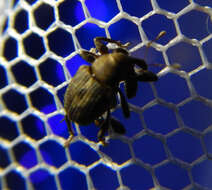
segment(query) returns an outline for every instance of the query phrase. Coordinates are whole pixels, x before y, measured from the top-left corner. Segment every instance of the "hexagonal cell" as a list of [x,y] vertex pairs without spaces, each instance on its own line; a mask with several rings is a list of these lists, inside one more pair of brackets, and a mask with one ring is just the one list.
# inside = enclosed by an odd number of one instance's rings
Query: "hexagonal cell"
[[61,123],[61,122],[64,118],[64,116],[60,114],[58,114],[54,116],[49,118],[48,121],[48,123],[51,129],[54,134],[67,139],[69,136],[68,129],[66,125],[65,121]]
[[[161,77],[155,84],[156,88],[157,88],[158,96],[168,102],[173,102],[171,103],[177,104],[179,103],[190,96],[190,93],[186,82],[185,79],[177,75],[172,73],[168,73],[167,75]],[[168,89],[169,90],[164,90],[164,89]]]
[[57,186],[56,183],[55,178],[49,171],[45,169],[40,168],[36,170],[31,173],[29,177],[32,185],[33,187],[33,189],[38,190],[42,190],[49,189],[50,186],[51,188],[51,190],[57,190]]
[[132,111],[130,112],[130,116],[129,118],[125,118],[123,113],[122,109],[116,109],[112,114],[116,119],[120,120],[121,124],[122,123],[126,130],[126,133],[123,135],[126,136],[131,137],[135,135],[139,132],[143,130],[142,124],[141,123],[140,118],[138,114]]
[[37,26],[44,30],[47,30],[50,25],[55,21],[54,10],[49,4],[43,3],[38,7],[34,10],[35,23],[36,21]]
[[31,5],[32,5],[38,0],[24,0],[27,2]]
[[9,117],[3,116],[1,117],[0,118],[0,137],[7,140],[11,141],[15,139],[19,134],[17,127],[17,126],[16,122],[12,120]]
[[[97,136],[99,129],[94,123],[93,123],[89,125],[85,127],[85,126],[80,127],[80,131],[83,136],[84,136],[89,140],[97,143],[98,141]],[[74,126],[74,123],[71,124]]]
[[160,184],[161,185],[168,188],[175,190],[179,190],[184,188],[185,187],[190,183],[187,171],[181,167],[177,165],[171,163],[167,163],[157,168],[156,167],[155,174]]
[[193,1],[199,4],[199,5],[204,6],[212,7],[212,3],[211,0],[203,0],[205,1],[199,0],[195,0]]
[[210,63],[211,65],[212,63],[212,55],[210,50],[212,49],[212,39],[209,40],[204,43],[203,44],[202,46],[204,53],[205,54],[207,59]]
[[207,133],[206,133],[204,137],[204,140],[207,151],[209,154],[212,154],[212,140],[211,142],[212,136],[212,131],[211,131]]
[[[92,17],[96,18],[97,19],[102,20],[106,22],[107,22],[112,19],[115,15],[119,13],[119,12],[116,1],[114,0],[102,0],[101,2],[97,0],[87,0],[85,3]],[[94,9],[94,7],[98,7],[98,9]]]
[[86,144],[82,142],[75,142],[70,145],[70,148],[69,148],[72,160],[73,160],[81,164],[88,166],[92,164],[98,160],[99,160],[99,155],[90,147]]
[[0,159],[0,169],[5,169],[11,162],[11,161],[8,154],[8,150],[1,145],[0,146],[0,156],[1,154]]
[[18,83],[24,86],[29,87],[35,83],[37,79],[36,77],[35,70],[33,67],[26,62],[25,61],[21,61],[17,63],[18,64],[13,65],[11,69],[14,77],[15,77],[17,83]]
[[41,37],[34,33],[32,33],[24,39],[23,42],[25,50],[28,55],[29,56],[35,59],[39,59],[45,52],[45,49],[43,39]]
[[159,140],[151,136],[147,135],[145,135],[136,140],[133,144],[133,148],[135,153],[135,156],[143,161],[152,165],[159,163],[167,158],[166,155],[163,145],[163,143]]
[[99,27],[95,24],[91,23],[87,23],[81,27],[76,31],[76,35],[78,40],[83,48],[88,49],[89,51],[89,49],[94,47],[94,44],[93,39],[98,36],[105,36],[105,32],[104,29],[103,29]]
[[86,181],[86,178],[84,174],[78,169],[73,168],[69,167],[59,173],[59,179],[62,189],[75,189],[86,190],[88,189]]
[[30,144],[23,142],[21,142],[17,144],[12,148],[13,153],[15,157],[15,160],[21,165],[27,169],[34,167],[38,162],[37,159],[35,150],[30,145]]
[[141,17],[145,15],[149,12],[152,11],[152,6],[150,1],[146,1],[130,0],[131,1],[125,0],[121,0],[121,3],[124,10],[126,12],[133,16]]
[[44,123],[38,116],[31,114],[27,116],[22,119],[21,122],[23,129],[23,131],[25,134],[33,139],[38,140],[42,139],[45,135],[46,137],[46,132]]
[[189,134],[183,132],[180,132],[176,133],[167,139],[167,144],[174,157],[175,157],[189,163],[193,162],[201,156],[202,156],[203,152],[200,142],[200,139],[197,138]]
[[201,102],[194,100],[182,105],[179,110],[185,124],[186,125],[191,128],[199,131],[203,131],[204,130],[212,124],[212,109],[205,105]]
[[133,164],[131,165],[129,165],[129,166],[122,169],[121,170],[121,175],[124,185],[126,185],[131,189],[137,189],[139,186],[139,189],[149,189],[154,186],[151,174],[147,170],[140,166]]
[[68,32],[60,28],[57,29],[49,34],[48,37],[48,42],[50,50],[54,52],[55,53],[60,56],[65,57],[72,53],[75,50],[71,33]]
[[111,189],[116,189],[119,185],[117,177],[116,172],[114,171],[110,168],[102,164],[100,164],[90,170],[90,175],[92,179],[94,185],[96,189],[106,190]]
[[194,38],[198,40],[200,40],[206,37],[208,34],[207,28],[205,22],[206,24],[207,19],[209,15],[206,14],[206,13],[195,10],[193,10],[187,13],[182,15],[178,20],[180,27],[181,30],[183,34],[189,38]]
[[124,143],[119,140],[115,140],[111,139],[109,142],[108,146],[103,147],[101,146],[100,148],[101,152],[105,153],[106,155],[112,159],[112,161],[117,163],[118,164],[122,164],[131,158],[131,155],[128,145]]
[[44,161],[48,164],[57,168],[61,167],[67,160],[65,153],[65,148],[56,142],[52,140],[49,140],[43,143],[39,146],[39,149]]
[[[138,26],[131,21],[126,19],[122,19],[116,22],[111,25],[110,24],[109,31],[111,35],[111,38],[122,42],[123,43],[130,42],[132,46],[134,46],[141,42],[141,40],[140,35],[138,30]],[[127,32],[126,30],[127,28]]]
[[212,70],[211,70],[204,69],[200,71],[191,76],[191,81],[194,86],[196,90],[199,95],[205,97],[209,99],[212,99],[212,91],[210,87],[210,85],[212,82]]
[[189,5],[189,2],[187,0],[183,0],[175,1],[171,3],[170,1],[162,0],[157,0],[157,4],[158,3],[160,8],[164,9],[171,12],[176,13],[180,11],[188,5]]
[[33,106],[39,110],[40,111],[46,114],[50,113],[56,110],[56,107],[53,95],[46,89],[41,87],[39,88],[34,91],[30,93],[30,98]]
[[[164,30],[166,31],[166,35],[157,40],[157,43],[159,43],[163,45],[167,44],[169,41],[176,37],[176,30],[173,21],[169,19],[165,16],[163,15],[155,14],[145,19],[142,23],[142,27],[146,33],[147,36],[149,40],[153,40],[160,32]],[[152,32],[147,32],[150,31]]]
[[4,50],[3,51],[3,56],[9,61],[10,61],[15,58],[17,57],[18,53],[18,47],[17,40],[11,37],[9,37],[5,42],[3,46]]
[[147,125],[147,127],[155,132],[163,134],[166,134],[172,131],[177,128],[178,128],[178,125],[174,111],[170,109],[163,106],[157,105],[154,106],[149,108],[144,111],[143,115]]
[[24,95],[18,91],[14,89],[12,89],[8,90],[6,93],[5,92],[2,96],[4,103],[8,110],[9,110],[18,114],[20,114],[24,112],[27,108],[28,106]]
[[39,69],[42,79],[43,80],[49,84],[54,86],[58,86],[60,84],[65,81],[65,78],[64,74],[63,69],[60,63],[53,59],[49,58],[43,62],[39,65]]
[[26,186],[25,179],[20,172],[19,172],[15,170],[11,170],[13,171],[9,171],[4,177],[6,181],[7,188],[10,189],[25,190],[26,190]]
[[20,11],[16,14],[14,23],[14,27],[18,33],[22,33],[26,31],[27,30],[29,26],[28,25],[29,20],[28,19],[28,12],[26,10],[22,10]]
[[7,77],[7,73],[5,68],[1,65],[0,66],[0,89],[5,87],[6,85],[7,87],[8,82]]
[[180,64],[181,68],[180,69],[185,71],[188,72],[189,72],[195,69],[200,66],[202,62],[201,59],[198,49],[198,48],[190,44],[183,42],[181,42],[171,47],[167,50],[167,53],[170,63],[176,63]]
[[196,165],[192,168],[192,175],[195,183],[197,183],[201,185],[207,189],[212,189],[212,180],[211,182],[212,176],[212,161],[210,160],[204,160],[204,161]]
[[60,4],[58,8],[59,8],[59,16],[60,20],[66,24],[74,26],[76,25],[85,19],[85,18],[81,2],[80,2],[77,0],[74,0],[70,1],[65,1],[61,3]]
[[90,67],[90,64],[83,59],[82,58],[79,54],[76,55],[75,56],[68,60],[67,59],[66,66],[68,68],[69,72],[71,75],[73,77],[81,65],[89,65]]

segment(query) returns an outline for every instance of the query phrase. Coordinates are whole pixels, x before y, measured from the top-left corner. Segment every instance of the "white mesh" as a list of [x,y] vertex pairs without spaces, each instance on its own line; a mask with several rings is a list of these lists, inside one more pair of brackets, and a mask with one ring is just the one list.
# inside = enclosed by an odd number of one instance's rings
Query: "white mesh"
[[[85,18],[73,27],[61,21],[59,7],[66,0],[38,0],[31,5],[26,0],[10,1],[0,1],[0,32],[0,65],[5,73],[7,80],[0,89],[0,119],[1,130],[0,139],[0,146],[2,154],[0,161],[0,189],[21,189],[21,179],[26,182],[25,189],[69,189],[61,182],[63,171],[69,168],[76,169],[80,174],[80,178],[89,190],[102,189],[99,183],[101,174],[99,171],[103,171],[102,175],[110,175],[109,181],[105,180],[105,184],[114,182],[113,188],[118,190],[140,190],[138,181],[128,180],[128,173],[132,175],[134,171],[140,171],[132,178],[136,179],[141,172],[140,181],[147,179],[151,182],[142,189],[158,188],[163,189],[172,189],[169,182],[169,178],[174,172],[185,177],[189,182],[184,182],[175,189],[212,189],[212,185],[209,179],[212,175],[206,172],[212,169],[211,160],[212,156],[211,143],[212,116],[211,85],[211,57],[210,52],[212,35],[210,31],[210,19],[212,12],[212,8],[206,5],[200,5],[192,0],[185,2],[186,6],[175,13],[161,8],[159,0],[151,0],[152,10],[140,18],[127,12],[123,7],[123,1],[115,0],[119,12],[106,22],[93,17],[87,5],[85,0],[80,0]],[[63,105],[58,95],[59,91],[69,84],[72,74],[68,68],[68,61],[74,59],[80,49],[86,47],[86,41],[81,42],[76,33],[87,23],[93,23],[105,31],[107,37],[111,38],[110,27],[122,19],[130,21],[136,26],[139,35],[131,39],[126,39],[121,35],[119,40],[124,40],[132,42],[130,50],[131,54],[142,58],[140,51],[150,40],[142,24],[152,16],[157,14],[162,15],[171,21],[176,31],[176,36],[166,43],[153,42],[146,57],[153,64],[162,61],[155,59],[155,52],[159,52],[161,59],[167,65],[158,72],[159,79],[158,83],[147,84],[153,98],[145,97],[145,92],[136,95],[141,99],[145,99],[145,103],[138,103],[134,101],[129,101],[132,114],[132,119],[122,121],[126,122],[128,132],[135,126],[130,126],[134,119],[138,119],[135,133],[128,136],[113,135],[109,140],[109,148],[105,147],[84,135],[84,128],[76,125],[76,135],[72,145],[83,142],[83,147],[97,155],[88,159],[89,164],[84,164],[79,157],[75,158],[75,153],[81,150],[71,145],[70,149],[63,149],[63,145],[68,135],[65,123],[60,123],[60,119],[54,120],[65,135],[56,135],[48,120],[59,114],[64,115]],[[73,49],[67,55],[62,56],[50,47],[49,36],[59,28],[71,34],[73,41]],[[196,25],[204,30],[203,35],[196,39],[185,35],[184,26],[180,19],[194,10],[201,15],[205,15],[205,25],[200,25],[197,21]],[[56,60],[64,73],[65,81],[53,85],[44,79],[41,66],[49,58]],[[34,68],[35,82],[28,86],[20,83],[15,76],[13,67],[24,60],[30,68]],[[151,164],[151,161],[142,160],[143,142],[145,138],[150,139],[151,143],[157,142],[156,148],[164,151],[165,157]],[[166,92],[171,93],[169,89],[163,86],[163,79],[172,80],[173,75],[185,88],[187,95],[179,100],[166,99]],[[36,22],[34,13],[43,3],[52,8],[55,19],[46,29],[41,29]],[[186,161],[182,152],[175,150],[174,144],[179,143],[178,134],[183,135],[183,140],[194,141],[194,147],[200,147],[201,153],[194,155],[193,160]],[[24,40],[33,33],[37,41],[43,39],[44,49],[39,55],[27,52]],[[14,27],[16,15],[24,9],[29,15],[28,29],[19,33]],[[55,106],[47,111],[41,106],[44,111],[39,110],[36,96],[47,92],[49,99],[55,102]],[[30,119],[27,123],[28,116],[34,116],[38,125],[45,131],[43,136],[34,138],[30,135]],[[44,169],[48,174],[47,176],[53,176],[47,186],[43,181],[36,180],[32,175],[40,169]],[[155,114],[151,116],[152,120],[159,119],[158,129],[152,128],[148,113],[158,113],[158,110],[171,115],[164,115],[163,122]],[[46,160],[40,150],[50,151],[49,146],[56,146],[57,158],[47,158],[51,161]],[[37,161],[26,161],[27,159],[18,155],[28,147],[36,156]],[[16,56],[9,52],[5,52],[5,47],[14,47],[14,41],[9,41],[13,46],[7,45],[7,40],[13,38],[17,43],[18,51]],[[16,97],[18,92],[17,100],[22,104],[22,98],[25,98],[26,108],[14,108],[10,98]],[[168,120],[175,117],[177,127],[164,126],[164,120]],[[194,55],[199,54],[198,64],[189,67],[190,60]],[[199,116],[202,121],[203,125],[196,128],[192,126]],[[169,57],[177,54],[182,55],[184,63],[179,60],[173,60]],[[206,168],[201,170],[205,181],[195,173],[203,164]],[[12,171],[17,172],[18,180],[12,184],[11,180],[17,178],[10,175]],[[197,107],[204,115],[192,115]],[[198,84],[199,80],[208,88],[207,92]],[[123,161],[116,161],[112,154],[118,154],[119,160],[123,157]],[[192,53],[189,55],[184,51],[183,47],[188,47],[186,50],[191,49]],[[176,63],[183,66],[179,69],[170,66]],[[159,130],[170,127],[170,131],[164,133]],[[120,146],[111,154],[111,146]],[[3,32],[6,19],[8,19],[8,28]],[[114,112],[119,118],[120,107]],[[191,113],[191,117],[187,112],[187,106]],[[71,174],[70,181],[76,179]],[[170,28],[164,28],[168,34]],[[60,165],[60,158],[65,161]],[[146,151],[155,151],[149,149],[147,145]],[[176,46],[182,43],[183,48]],[[152,159],[158,156],[153,153]],[[12,134],[16,137],[10,137],[10,130]],[[194,122],[187,118],[193,117]],[[33,92],[37,93],[33,99]],[[181,182],[176,178],[177,184]],[[90,164],[89,159],[94,159]],[[17,102],[13,105],[19,106]],[[152,69],[160,70],[157,67]],[[209,24],[209,30],[206,29]],[[160,174],[162,170],[164,175]],[[9,130],[8,126],[12,126]],[[137,148],[141,145],[141,149]]]

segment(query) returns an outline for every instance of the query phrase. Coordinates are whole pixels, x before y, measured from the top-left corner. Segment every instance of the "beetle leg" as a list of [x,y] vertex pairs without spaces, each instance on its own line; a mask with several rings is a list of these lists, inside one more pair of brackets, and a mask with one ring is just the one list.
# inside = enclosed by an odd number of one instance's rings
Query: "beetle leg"
[[126,94],[129,99],[135,97],[137,90],[138,85],[137,80],[136,78],[129,78],[124,82]]
[[65,117],[65,121],[66,121],[69,133],[69,137],[68,138],[64,144],[64,147],[68,147],[72,140],[74,136],[74,134],[73,130],[72,125],[67,115]]
[[119,135],[125,134],[126,131],[124,127],[120,121],[113,117],[111,117],[110,120],[111,126],[115,133],[121,134]]
[[113,40],[109,38],[103,37],[97,37],[95,38],[94,39],[94,43],[98,51],[102,54],[106,54],[108,53],[108,49],[106,45],[101,41],[103,41],[116,44],[120,47],[125,48],[127,48],[130,44],[129,42],[125,44],[123,44],[119,41]]
[[96,48],[100,53],[101,54],[107,54],[108,53],[108,49],[106,45],[103,43],[101,42],[103,41],[107,41],[103,39],[107,39],[108,38],[101,37],[97,37],[95,38],[94,39],[94,43],[96,47]]
[[125,48],[127,48],[130,44],[130,42],[128,42],[124,44],[123,44],[119,41],[104,37],[96,37],[94,40],[94,44],[96,40],[97,41],[103,41],[116,44],[120,47]]
[[88,51],[96,55],[97,57],[97,52],[96,48],[92,48]]
[[105,134],[108,130],[109,129],[110,115],[110,111],[108,108],[106,119],[104,121],[100,121],[100,126],[101,124],[100,128],[101,127],[99,131],[97,136],[99,141],[103,143],[102,144],[105,146],[106,145],[105,138],[104,139]]
[[129,106],[126,100],[124,95],[120,89],[118,87],[118,92],[120,96],[121,104],[123,113],[126,118],[128,118],[130,115]]
[[137,80],[144,82],[153,82],[158,80],[158,78],[156,74],[150,71],[146,70],[144,70],[140,69],[140,70],[135,71],[137,76],[136,77]]
[[98,56],[95,54],[89,51],[83,50],[81,50],[79,54],[80,54],[81,57],[85,60],[90,63],[93,63]]

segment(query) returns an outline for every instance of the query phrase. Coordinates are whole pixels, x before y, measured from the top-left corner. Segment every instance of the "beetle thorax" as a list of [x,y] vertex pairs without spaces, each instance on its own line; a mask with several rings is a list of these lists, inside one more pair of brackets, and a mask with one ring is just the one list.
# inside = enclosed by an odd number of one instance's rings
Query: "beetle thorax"
[[106,54],[101,56],[95,60],[91,67],[92,68],[92,72],[98,81],[99,81],[107,85],[114,86],[118,85],[119,83],[120,82],[127,79],[129,71],[132,66],[131,64],[127,62],[127,56],[121,53],[112,53],[110,54]]

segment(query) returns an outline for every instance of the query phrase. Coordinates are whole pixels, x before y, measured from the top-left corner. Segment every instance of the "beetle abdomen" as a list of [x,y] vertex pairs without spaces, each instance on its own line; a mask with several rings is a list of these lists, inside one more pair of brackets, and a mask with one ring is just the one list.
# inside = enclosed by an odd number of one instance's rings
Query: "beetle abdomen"
[[69,119],[81,125],[88,125],[100,116],[109,108],[115,107],[116,103],[116,96],[112,89],[106,87],[102,85],[92,77],[89,66],[81,66],[74,77],[72,79],[66,91],[64,99],[64,107]]

